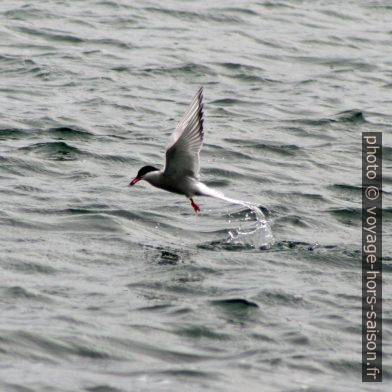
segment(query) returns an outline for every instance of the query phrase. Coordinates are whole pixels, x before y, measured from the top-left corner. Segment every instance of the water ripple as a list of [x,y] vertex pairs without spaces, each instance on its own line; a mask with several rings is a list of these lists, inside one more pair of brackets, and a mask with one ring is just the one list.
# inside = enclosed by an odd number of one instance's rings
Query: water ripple
[[[226,2],[132,2],[120,0],[91,0],[68,2],[38,0],[33,2],[0,2],[0,221],[1,277],[0,389],[6,391],[96,391],[157,390],[260,390],[260,379],[271,391],[328,389],[333,384],[336,391],[366,391],[358,382],[358,359],[353,350],[360,338],[360,235],[361,214],[360,143],[362,131],[384,132],[383,220],[387,229],[391,221],[390,128],[391,119],[390,8],[386,2],[302,2],[298,1]],[[143,182],[131,189],[127,186],[132,175],[145,164],[163,165],[166,141],[198,87],[204,86],[205,142],[201,155],[201,179],[231,197],[255,202],[273,234],[273,242],[260,242],[260,235],[267,232],[249,208],[199,197],[202,213],[196,216],[185,198],[156,189]],[[384,292],[388,292],[388,274],[392,272],[390,237],[386,229],[383,250]],[[383,328],[386,337],[392,325],[387,316]],[[383,373],[387,383],[391,373],[386,360]]]

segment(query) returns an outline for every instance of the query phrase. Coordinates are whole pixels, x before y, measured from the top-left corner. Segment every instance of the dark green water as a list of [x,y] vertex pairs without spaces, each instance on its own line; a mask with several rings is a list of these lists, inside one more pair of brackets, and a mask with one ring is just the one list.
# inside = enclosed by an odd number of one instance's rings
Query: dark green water
[[[166,1],[4,1],[0,2],[0,383],[1,391],[108,391],[361,391],[390,390],[392,374],[391,345],[392,193],[392,7],[389,1]],[[384,384],[361,384],[361,135],[362,131],[382,131],[384,140]],[[161,165],[166,141],[198,88],[205,86],[205,142],[201,156],[203,181],[231,197],[256,203],[267,212],[275,243],[268,249],[260,249],[254,236],[243,236],[232,242],[228,233],[257,224],[246,208],[199,198],[202,214],[196,217],[186,198],[154,189],[144,182],[129,189],[128,182],[145,164]]]

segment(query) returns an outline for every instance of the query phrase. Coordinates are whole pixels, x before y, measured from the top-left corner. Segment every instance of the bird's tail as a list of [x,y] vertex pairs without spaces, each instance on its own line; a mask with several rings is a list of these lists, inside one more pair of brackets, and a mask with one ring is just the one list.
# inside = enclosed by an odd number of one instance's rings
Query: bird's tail
[[230,203],[237,204],[243,204],[245,202],[238,200],[227,197],[221,192],[217,190],[210,188],[206,185],[202,183],[197,183],[197,188],[200,193],[200,195],[205,196],[212,197],[226,201]]
[[206,196],[213,197],[230,203],[244,206],[250,209],[255,212],[255,214],[259,216],[260,218],[265,219],[263,212],[259,209],[257,205],[247,202],[227,197],[221,192],[217,190],[210,188],[206,185],[202,183],[198,183],[197,185],[198,191],[199,191],[201,195]]

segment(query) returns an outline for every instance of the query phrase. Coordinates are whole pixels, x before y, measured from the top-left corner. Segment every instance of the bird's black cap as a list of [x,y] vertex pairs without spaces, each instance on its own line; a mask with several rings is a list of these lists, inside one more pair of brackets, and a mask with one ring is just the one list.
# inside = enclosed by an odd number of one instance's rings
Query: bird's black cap
[[153,171],[157,171],[160,170],[156,168],[151,166],[144,166],[138,171],[137,178],[141,178],[142,177],[146,174]]

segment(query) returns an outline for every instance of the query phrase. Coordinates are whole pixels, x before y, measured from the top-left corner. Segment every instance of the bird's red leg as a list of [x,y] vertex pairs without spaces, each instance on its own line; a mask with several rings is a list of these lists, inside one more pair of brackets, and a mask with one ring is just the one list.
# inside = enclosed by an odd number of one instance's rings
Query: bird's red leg
[[191,202],[191,204],[196,213],[197,213],[201,211],[200,207],[196,204],[192,198],[189,198],[189,199]]

